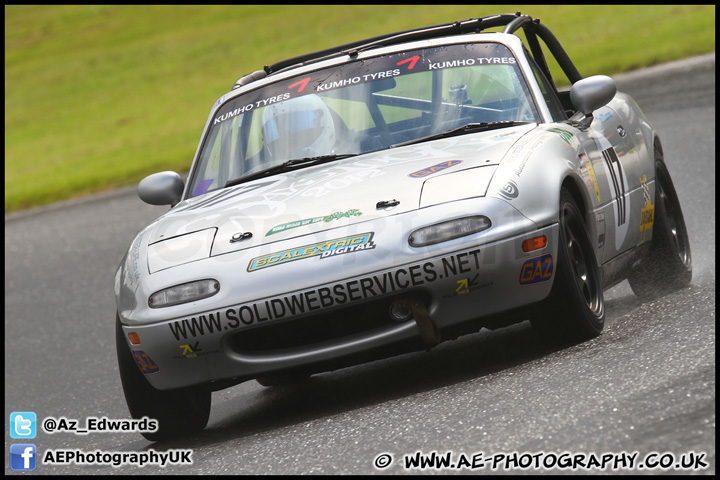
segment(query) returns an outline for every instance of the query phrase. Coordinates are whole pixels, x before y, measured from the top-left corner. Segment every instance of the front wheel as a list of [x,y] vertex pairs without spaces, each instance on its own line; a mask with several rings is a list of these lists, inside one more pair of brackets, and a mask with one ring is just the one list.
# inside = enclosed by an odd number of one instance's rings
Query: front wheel
[[653,235],[647,256],[638,268],[632,272],[628,280],[634,293],[641,298],[651,298],[657,295],[662,295],[687,286],[690,282],[692,277],[692,262],[689,238],[679,201],[669,173],[662,159],[662,154],[656,150],[656,201],[654,218]]
[[553,339],[583,340],[595,337],[600,334],[604,327],[604,301],[601,275],[582,214],[571,194],[563,188],[560,195],[559,216],[559,243],[556,264],[556,276],[549,296],[540,307],[538,316],[530,320],[532,326],[544,336]]
[[155,389],[147,380],[136,364],[123,333],[119,317],[116,315],[116,345],[119,370],[126,401],[132,418],[137,419],[144,417],[157,420],[159,425],[156,432],[141,432],[145,438],[152,441],[161,441],[200,431],[207,425],[211,404],[211,391],[198,387],[190,387],[163,391]]

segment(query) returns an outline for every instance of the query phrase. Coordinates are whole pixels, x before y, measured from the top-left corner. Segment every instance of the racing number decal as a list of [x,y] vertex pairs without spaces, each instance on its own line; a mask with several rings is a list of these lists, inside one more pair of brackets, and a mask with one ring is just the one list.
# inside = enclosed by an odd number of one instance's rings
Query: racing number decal
[[626,194],[626,185],[624,179],[624,173],[620,162],[613,147],[603,150],[602,154],[610,173],[610,176],[614,189],[618,207],[617,224],[619,226],[625,224],[627,214],[625,192]]
[[627,195],[628,183],[625,170],[622,166],[615,149],[611,146],[602,150],[603,163],[606,175],[613,199],[613,206],[615,217],[615,247],[616,251],[620,251],[626,237],[628,229],[627,213],[630,206],[630,200]]

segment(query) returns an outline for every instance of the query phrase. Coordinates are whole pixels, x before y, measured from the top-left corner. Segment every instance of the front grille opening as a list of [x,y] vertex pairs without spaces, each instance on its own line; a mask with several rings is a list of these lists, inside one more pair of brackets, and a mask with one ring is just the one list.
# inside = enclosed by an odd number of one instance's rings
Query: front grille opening
[[394,296],[337,309],[326,313],[322,313],[275,323],[270,323],[234,334],[229,342],[240,353],[265,353],[276,350],[296,349],[355,335],[381,328],[389,328],[398,325],[398,322],[391,319],[389,313],[391,304],[401,296]]

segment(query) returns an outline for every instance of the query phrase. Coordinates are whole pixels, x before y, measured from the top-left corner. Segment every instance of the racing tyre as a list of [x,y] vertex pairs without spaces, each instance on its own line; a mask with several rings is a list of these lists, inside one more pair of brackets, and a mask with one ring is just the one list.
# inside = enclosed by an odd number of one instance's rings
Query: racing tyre
[[161,391],[154,388],[146,379],[136,364],[123,333],[119,317],[116,315],[116,342],[119,370],[126,401],[132,418],[137,419],[144,417],[157,420],[159,425],[156,432],[141,432],[145,438],[152,441],[161,441],[200,431],[207,425],[211,404],[211,391],[195,387]]
[[560,198],[559,221],[559,244],[556,262],[556,273],[552,289],[549,296],[539,308],[539,316],[531,319],[532,326],[547,340],[583,340],[595,337],[600,334],[604,326],[604,301],[601,276],[583,216],[571,194],[562,188]]
[[662,158],[662,153],[656,145],[656,199],[653,232],[648,254],[637,269],[633,271],[629,278],[630,287],[639,298],[653,298],[687,286],[692,279],[692,262],[689,238],[681,208],[672,180]]

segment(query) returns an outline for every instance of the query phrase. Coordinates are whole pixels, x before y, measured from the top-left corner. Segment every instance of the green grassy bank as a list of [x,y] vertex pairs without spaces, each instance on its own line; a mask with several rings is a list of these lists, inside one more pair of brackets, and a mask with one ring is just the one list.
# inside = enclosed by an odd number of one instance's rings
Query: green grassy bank
[[189,167],[211,106],[240,76],[289,57],[393,31],[499,13],[522,12],[538,18],[554,32],[583,75],[612,74],[715,50],[715,6],[672,5],[650,6],[555,6],[427,5],[253,6],[15,6],[5,6],[5,213],[139,182],[143,176],[161,170],[185,171]]

